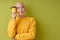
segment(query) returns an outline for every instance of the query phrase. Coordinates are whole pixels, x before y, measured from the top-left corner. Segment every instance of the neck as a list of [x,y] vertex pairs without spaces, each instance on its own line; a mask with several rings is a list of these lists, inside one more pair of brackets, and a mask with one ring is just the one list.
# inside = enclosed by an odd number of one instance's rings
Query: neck
[[23,15],[19,15],[20,18],[25,18],[27,16]]

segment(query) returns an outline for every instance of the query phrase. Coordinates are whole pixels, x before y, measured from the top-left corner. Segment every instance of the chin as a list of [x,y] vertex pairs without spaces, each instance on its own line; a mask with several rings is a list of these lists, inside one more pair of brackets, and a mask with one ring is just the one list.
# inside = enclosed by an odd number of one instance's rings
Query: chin
[[19,13],[17,14],[22,15],[24,14],[19,12]]
[[18,14],[22,16],[24,14]]

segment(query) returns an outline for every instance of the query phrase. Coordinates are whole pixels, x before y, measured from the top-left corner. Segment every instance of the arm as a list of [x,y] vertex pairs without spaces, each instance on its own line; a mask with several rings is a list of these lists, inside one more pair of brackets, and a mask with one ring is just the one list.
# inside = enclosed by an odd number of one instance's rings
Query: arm
[[30,28],[28,33],[18,34],[15,36],[15,39],[21,39],[19,40],[26,39],[35,39],[36,33],[36,24],[34,19],[32,17],[30,24]]
[[8,24],[8,28],[7,33],[8,31],[8,35],[10,38],[14,38],[14,37],[16,33],[16,21],[11,19],[10,20]]

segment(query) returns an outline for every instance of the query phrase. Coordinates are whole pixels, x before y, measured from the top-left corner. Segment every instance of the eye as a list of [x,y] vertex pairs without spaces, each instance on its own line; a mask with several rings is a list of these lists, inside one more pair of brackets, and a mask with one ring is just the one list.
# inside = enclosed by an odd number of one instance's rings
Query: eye
[[24,8],[24,6],[21,7]]

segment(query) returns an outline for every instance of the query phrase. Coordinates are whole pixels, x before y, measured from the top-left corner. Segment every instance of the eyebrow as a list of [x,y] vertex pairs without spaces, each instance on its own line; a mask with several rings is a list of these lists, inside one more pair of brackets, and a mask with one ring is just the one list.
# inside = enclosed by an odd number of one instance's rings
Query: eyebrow
[[[16,8],[21,8],[19,6]],[[21,7],[24,8],[24,6]]]

